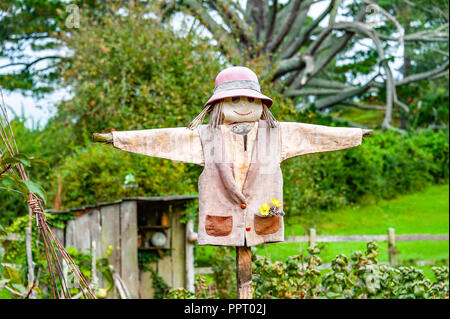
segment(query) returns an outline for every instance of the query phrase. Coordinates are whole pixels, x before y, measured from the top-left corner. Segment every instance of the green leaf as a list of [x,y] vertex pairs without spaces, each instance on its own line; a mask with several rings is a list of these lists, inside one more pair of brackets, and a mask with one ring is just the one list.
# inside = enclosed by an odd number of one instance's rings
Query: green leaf
[[37,195],[44,203],[45,205],[46,199],[45,192],[39,184],[29,181],[22,180],[22,183],[25,184],[29,191]]
[[22,181],[17,175],[13,174],[8,174],[0,176],[0,184],[7,189],[12,190],[16,190],[21,192],[25,200],[28,198],[28,188],[22,182]]

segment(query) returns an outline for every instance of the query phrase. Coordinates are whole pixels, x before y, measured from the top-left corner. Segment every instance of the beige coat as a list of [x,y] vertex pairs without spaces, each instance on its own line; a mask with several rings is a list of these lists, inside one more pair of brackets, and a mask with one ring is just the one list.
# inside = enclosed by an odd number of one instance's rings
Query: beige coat
[[256,122],[248,134],[245,146],[243,136],[231,132],[231,125],[221,125],[219,129],[211,129],[202,124],[197,130],[190,130],[184,127],[135,131],[113,132],[113,143],[114,147],[127,151],[151,156],[192,163],[205,166],[199,180],[199,213],[198,244],[203,245],[250,246],[262,243],[284,241],[283,217],[279,216],[264,217],[259,212],[259,208],[264,202],[269,203],[273,197],[282,202],[282,187],[283,183],[280,166],[282,161],[291,157],[311,153],[339,150],[360,145],[362,140],[362,130],[358,128],[331,127],[289,122],[280,122],[278,128],[269,128],[266,121]]

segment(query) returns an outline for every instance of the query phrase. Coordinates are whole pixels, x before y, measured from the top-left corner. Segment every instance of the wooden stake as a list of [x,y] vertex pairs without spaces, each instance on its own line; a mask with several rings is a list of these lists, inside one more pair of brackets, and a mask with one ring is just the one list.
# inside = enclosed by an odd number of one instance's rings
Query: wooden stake
[[186,224],[186,229],[185,252],[186,263],[185,268],[185,283],[186,289],[194,293],[195,293],[195,279],[194,256],[194,252],[193,237],[192,235],[194,227],[194,223],[193,220],[189,220]]
[[388,231],[388,247],[389,261],[390,265],[395,265],[395,255],[396,251],[395,242],[395,232],[394,228],[389,228]]
[[309,247],[313,248],[316,244],[316,232],[315,228],[310,228],[309,233]]
[[236,248],[236,268],[237,290],[237,299],[252,299],[252,270],[251,251],[251,247],[241,246]]

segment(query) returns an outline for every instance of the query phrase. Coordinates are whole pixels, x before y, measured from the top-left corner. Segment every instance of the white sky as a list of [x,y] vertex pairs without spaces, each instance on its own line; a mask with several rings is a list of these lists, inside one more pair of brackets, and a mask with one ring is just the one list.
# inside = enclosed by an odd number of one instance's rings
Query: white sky
[[[60,89],[52,93],[47,95],[42,99],[38,99],[24,95],[18,92],[3,92],[7,106],[11,108],[17,115],[24,115],[27,119],[27,126],[32,127],[38,125],[43,126],[51,116],[55,114],[55,104],[62,99],[66,99],[70,98],[70,93],[66,90]],[[317,17],[325,10],[329,3],[329,0],[322,1],[312,5],[308,15],[313,18]],[[390,63],[395,75],[396,74],[395,69],[402,65],[401,57],[403,52],[401,47],[390,53],[393,54],[397,57],[394,62]],[[173,26],[177,29],[182,29],[183,21],[183,14],[177,14],[172,21]],[[362,45],[372,46],[371,40],[362,40]],[[189,25],[193,22],[188,16],[184,21]],[[8,61],[4,58],[0,60],[0,65],[5,65]],[[321,26],[326,26],[328,22],[326,18],[321,24]],[[365,47],[361,45],[357,45],[355,49],[359,50]],[[343,20],[343,16],[338,14],[337,21]],[[244,8],[245,6],[245,0],[239,0]],[[2,69],[2,74],[6,71],[12,69]],[[30,54],[32,50],[27,50],[24,52]],[[83,23],[82,18],[80,23]]]

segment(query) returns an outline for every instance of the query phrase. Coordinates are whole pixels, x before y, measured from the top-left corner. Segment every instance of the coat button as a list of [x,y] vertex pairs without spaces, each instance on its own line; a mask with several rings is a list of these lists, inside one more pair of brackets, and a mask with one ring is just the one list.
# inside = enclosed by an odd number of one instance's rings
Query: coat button
[[246,204],[242,203],[244,204],[241,204],[241,208],[244,209],[246,208]]
[[251,229],[251,227],[246,227],[246,231],[250,231]]

